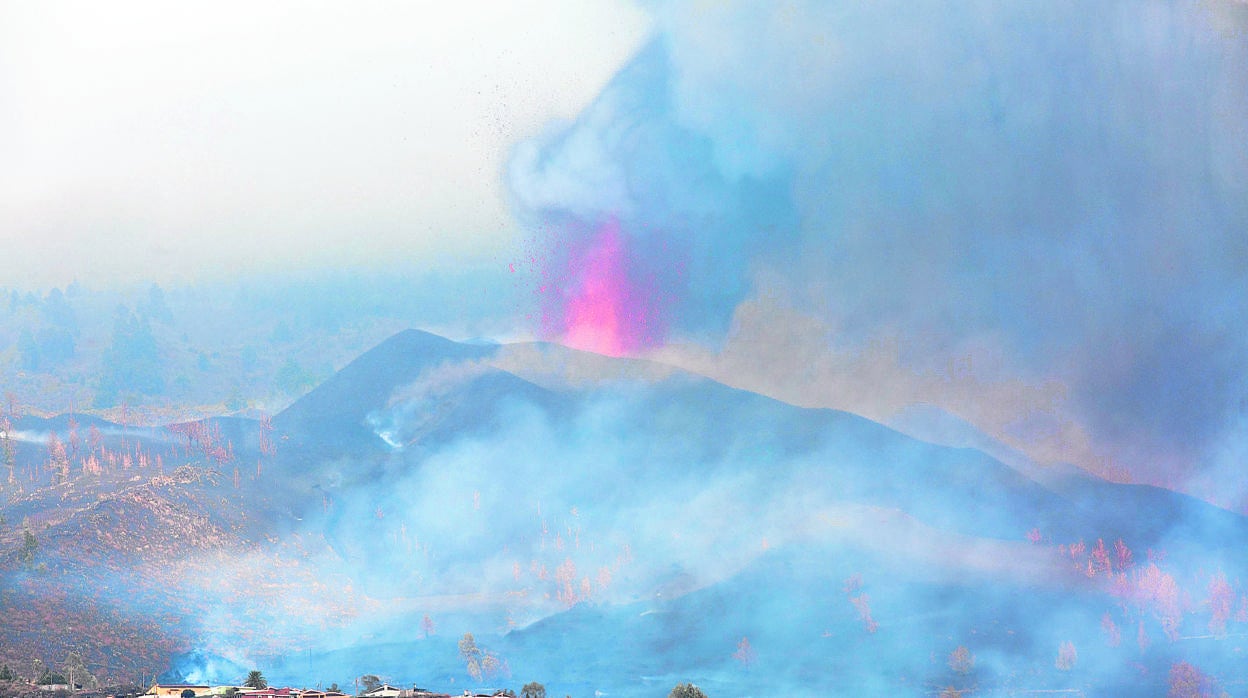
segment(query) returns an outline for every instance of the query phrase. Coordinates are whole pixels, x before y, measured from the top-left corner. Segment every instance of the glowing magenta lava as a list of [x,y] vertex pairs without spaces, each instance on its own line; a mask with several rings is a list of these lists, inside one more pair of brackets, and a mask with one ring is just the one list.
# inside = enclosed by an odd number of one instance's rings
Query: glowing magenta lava
[[544,333],[570,347],[612,356],[630,354],[657,343],[659,325],[653,290],[636,277],[636,271],[629,265],[628,240],[617,222],[612,221],[602,225],[597,231],[583,239],[562,261],[564,268],[554,275],[559,289],[549,297],[544,320]]

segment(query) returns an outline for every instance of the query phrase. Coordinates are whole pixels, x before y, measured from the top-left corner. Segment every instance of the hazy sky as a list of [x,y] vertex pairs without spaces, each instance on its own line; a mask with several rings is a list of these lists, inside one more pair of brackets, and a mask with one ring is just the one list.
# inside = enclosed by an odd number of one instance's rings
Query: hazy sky
[[513,143],[539,133],[551,120],[574,117],[646,37],[650,19],[626,0],[327,3],[8,2],[0,1],[0,145],[0,277],[7,286],[46,286],[76,279],[95,286],[142,277],[159,281],[318,265],[371,265],[395,260],[413,267],[492,260],[515,237],[500,176]]

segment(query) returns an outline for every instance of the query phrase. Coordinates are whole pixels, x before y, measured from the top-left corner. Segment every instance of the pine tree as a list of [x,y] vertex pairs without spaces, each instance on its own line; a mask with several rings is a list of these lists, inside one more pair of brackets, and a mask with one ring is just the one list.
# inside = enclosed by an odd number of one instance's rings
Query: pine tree
[[7,480],[9,485],[15,484],[16,480],[15,473],[16,457],[16,453],[12,438],[10,434],[11,430],[11,424],[8,417],[0,418],[0,442],[2,442],[3,459],[7,472]]
[[27,527],[23,532],[23,544],[19,554],[19,560],[23,563],[28,565],[32,563],[38,548],[38,541],[32,532]]

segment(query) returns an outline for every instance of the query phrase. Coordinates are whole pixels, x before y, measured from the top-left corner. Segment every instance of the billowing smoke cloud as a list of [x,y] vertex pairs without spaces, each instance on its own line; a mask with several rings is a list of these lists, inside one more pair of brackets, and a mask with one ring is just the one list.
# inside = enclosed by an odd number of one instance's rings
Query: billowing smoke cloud
[[[1088,669],[1075,680],[1109,693],[1114,682],[1142,686],[1136,661],[1167,662],[1103,640],[1102,616],[1160,633],[1159,620],[1141,610],[1129,617],[1106,569],[1094,568],[1093,540],[1125,538],[1143,563],[1162,544],[1196,603],[1184,615],[1189,632],[1207,621],[1201,595],[1210,569],[1241,580],[1245,563],[1226,542],[1243,538],[1243,518],[1147,488],[1049,489],[973,450],[943,448],[902,436],[868,420],[828,410],[805,410],[645,362],[586,357],[547,344],[499,348],[500,356],[431,362],[415,382],[398,389],[367,418],[385,455],[297,463],[300,506],[283,536],[237,556],[211,551],[181,578],[211,611],[195,616],[196,655],[178,664],[184,676],[218,676],[234,667],[263,666],[273,681],[347,680],[365,670],[392,682],[458,686],[471,679],[455,643],[467,631],[510,663],[514,681],[540,676],[567,694],[582,680],[580,694],[653,695],[641,685],[654,679],[670,686],[693,670],[724,683],[759,681],[786,688],[809,683],[883,686],[873,693],[895,696],[897,680],[950,681],[944,656],[969,642],[994,686],[1070,686],[1065,675],[1036,678],[1060,643],[1075,642]],[[1222,676],[1240,677],[1230,641],[1193,650],[1187,644],[1163,651],[1228,666]],[[581,369],[581,361],[615,363],[613,378],[588,382]],[[758,651],[758,666],[734,658],[745,636]],[[496,368],[496,362],[543,377],[543,388]],[[1124,583],[1139,578],[1120,554],[1115,563]],[[858,668],[831,672],[828,656]],[[1138,516],[1143,501],[1157,517]]]
[[[747,274],[751,258],[796,229],[787,173],[734,171],[717,162],[715,137],[681,122],[670,49],[661,41],[655,41],[639,54],[575,123],[519,147],[509,168],[512,192],[521,216],[553,242],[539,261],[544,334],[582,348],[633,352],[660,344],[670,331],[714,336],[726,329],[734,304],[748,292]],[[595,316],[619,318],[615,330],[602,329],[603,322],[588,323],[598,336],[619,337],[619,342],[584,339],[583,307],[601,305]]]
[[[518,148],[508,173],[516,209],[551,247],[543,261],[544,334],[586,348],[631,353],[674,338],[722,341],[740,302],[779,289],[796,310],[836,328],[830,343],[862,349],[883,336],[898,342],[901,369],[932,374],[975,347],[989,347],[1000,374],[1061,383],[1070,390],[1066,413],[1092,435],[1098,456],[1155,481],[1221,453],[1240,452],[1248,357],[1248,74],[1247,13],[1242,3],[1186,0],[1142,3],[1105,0],[1097,2],[1016,3],[656,2],[657,34],[578,119]],[[629,342],[584,341],[571,309],[584,302],[583,252],[605,228],[617,236],[624,279],[646,297],[644,318]]]

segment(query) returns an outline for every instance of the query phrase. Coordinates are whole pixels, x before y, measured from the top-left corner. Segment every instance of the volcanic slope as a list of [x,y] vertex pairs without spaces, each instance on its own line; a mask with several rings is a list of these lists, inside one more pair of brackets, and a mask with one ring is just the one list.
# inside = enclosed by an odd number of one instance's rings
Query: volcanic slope
[[[549,683],[626,694],[685,675],[722,686],[759,684],[752,666],[818,684],[820,663],[852,641],[856,666],[879,666],[878,673],[836,673],[885,690],[973,678],[1009,687],[1058,686],[1069,673],[1052,674],[1054,641],[1076,641],[1083,657],[1112,667],[1077,679],[1086,688],[1132,681],[1132,660],[1163,674],[1167,660],[1187,656],[1217,670],[1221,651],[1187,651],[1238,631],[1243,561],[1225,553],[1248,539],[1243,518],[1166,490],[1108,483],[1089,476],[1037,480],[976,450],[934,445],[848,413],[800,408],[663,366],[585,354],[549,345],[482,346],[408,330],[366,353],[268,423],[225,418],[143,431],[100,423],[99,473],[75,454],[68,478],[56,475],[48,432],[71,444],[69,421],[24,422],[22,489],[6,493],[3,563],[12,611],[35,600],[51,575],[57,603],[21,622],[20,642],[53,654],[72,642],[55,618],[104,598],[110,628],[156,620],[144,666],[185,648],[189,653],[174,664],[186,679],[228,681],[195,657],[229,657],[214,666],[272,665],[274,680],[342,682],[374,669],[396,680],[427,683],[418,666],[439,667],[437,678],[473,686],[469,663],[459,661],[453,640],[470,631],[495,655],[493,682],[507,665]],[[950,670],[944,657],[958,645],[973,646],[980,657],[980,674]],[[71,639],[97,661],[117,661],[104,636]],[[1227,591],[1209,592],[1220,572],[1230,590],[1232,612],[1216,625]],[[550,363],[575,366],[578,380],[551,378]],[[583,652],[608,643],[617,649],[589,663]],[[32,556],[23,550],[23,524],[40,542]],[[545,366],[514,360],[521,353],[544,355]]]
[[[593,670],[640,688],[641,677],[673,664],[654,663],[677,647],[703,647],[683,660],[689,674],[732,683],[740,664],[723,647],[723,628],[702,627],[691,619],[721,617],[694,603],[701,595],[720,594],[723,606],[785,609],[736,623],[745,638],[783,636],[766,618],[870,615],[864,594],[840,591],[853,577],[867,578],[892,619],[874,620],[883,633],[900,617],[944,620],[911,623],[906,642],[929,649],[921,659],[907,654],[899,665],[865,654],[861,660],[892,667],[883,684],[896,690],[895,677],[937,681],[949,673],[935,638],[964,633],[961,643],[989,637],[986,628],[1010,626],[981,649],[1004,657],[992,676],[1015,679],[1054,665],[1050,644],[1076,640],[1090,659],[1108,642],[1149,647],[1146,665],[1158,672],[1214,619],[1208,590],[1221,572],[1238,604],[1244,562],[1227,553],[1227,542],[1248,540],[1243,517],[1163,489],[1109,483],[1077,472],[1039,481],[976,450],[927,444],[846,412],[803,409],[667,368],[540,346],[557,361],[599,366],[602,375],[565,382],[499,357],[514,348],[457,347],[412,332],[397,339],[420,351],[402,352],[414,364],[393,370],[412,384],[386,380],[393,366],[367,354],[353,366],[374,397],[339,412],[341,402],[313,391],[299,408],[322,415],[320,438],[334,439],[333,424],[350,424],[342,442],[366,445],[352,459],[297,452],[306,484],[331,503],[303,524],[323,536],[349,564],[381,566],[387,573],[358,579],[363,591],[393,613],[381,634],[396,637],[426,614],[442,620],[443,632],[510,633],[496,640],[512,665],[560,676],[564,650],[613,642],[620,649],[619,662]],[[1133,659],[1123,651],[1102,674],[1079,676],[1084,687],[1113,686],[1135,680]],[[686,622],[652,625],[634,644],[631,613],[684,615]],[[799,644],[772,646],[798,664],[818,661]],[[1045,614],[1004,612],[1028,598],[1044,601]],[[824,573],[814,576],[767,562],[779,555]],[[1053,614],[1073,618],[1060,641],[1048,620]],[[580,686],[592,671],[581,669],[563,679]],[[1221,653],[1196,654],[1212,666],[1222,666]],[[1052,687],[1071,674],[1059,673],[1038,683]],[[533,640],[554,627],[562,641]],[[345,371],[335,390],[352,393]],[[594,690],[621,690],[621,684],[599,684]],[[339,649],[333,661],[358,656]]]

